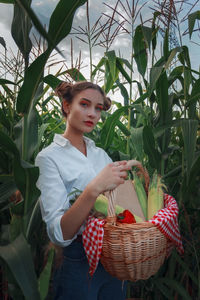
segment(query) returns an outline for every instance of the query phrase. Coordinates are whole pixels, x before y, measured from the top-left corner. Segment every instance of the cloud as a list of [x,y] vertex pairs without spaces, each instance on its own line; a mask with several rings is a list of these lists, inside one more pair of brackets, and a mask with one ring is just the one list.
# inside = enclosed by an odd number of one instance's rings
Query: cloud
[[76,17],[79,21],[84,20],[85,20],[86,15],[86,11],[85,7],[81,7],[77,10],[76,15]]
[[13,15],[13,5],[1,4],[0,5],[0,24],[2,24],[1,26],[3,25],[6,29],[10,29],[12,21]]

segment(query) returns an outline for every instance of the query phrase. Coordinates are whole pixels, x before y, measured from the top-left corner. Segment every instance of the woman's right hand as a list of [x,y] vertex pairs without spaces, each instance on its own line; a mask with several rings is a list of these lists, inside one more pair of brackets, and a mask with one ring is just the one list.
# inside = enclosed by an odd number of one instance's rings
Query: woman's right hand
[[90,187],[97,196],[102,193],[106,191],[112,190],[118,186],[120,184],[124,183],[124,182],[127,177],[127,171],[131,169],[131,168],[127,163],[127,161],[118,161],[109,164],[89,183]]

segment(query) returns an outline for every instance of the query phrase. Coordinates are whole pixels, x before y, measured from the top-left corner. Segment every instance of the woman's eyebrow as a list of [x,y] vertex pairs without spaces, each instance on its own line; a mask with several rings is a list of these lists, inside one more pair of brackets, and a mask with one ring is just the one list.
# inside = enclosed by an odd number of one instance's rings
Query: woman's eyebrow
[[83,97],[82,99],[81,97],[81,100],[85,100],[89,102],[90,102],[92,101],[88,99]]
[[[91,100],[84,97],[82,97],[81,100],[83,100],[87,101],[91,103],[92,101]],[[103,104],[101,103],[97,103],[97,105],[99,105],[103,107]]]

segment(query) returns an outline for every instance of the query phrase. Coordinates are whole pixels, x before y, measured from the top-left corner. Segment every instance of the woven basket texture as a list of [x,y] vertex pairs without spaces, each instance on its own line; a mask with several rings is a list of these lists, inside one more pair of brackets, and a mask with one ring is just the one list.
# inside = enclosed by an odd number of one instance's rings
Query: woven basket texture
[[121,280],[129,280],[131,281],[144,280],[155,274],[163,263],[166,255],[167,243],[166,237],[158,230],[156,226],[148,222],[142,222],[144,223],[130,224],[121,224],[117,225],[107,224],[104,227],[104,237],[101,258],[101,262],[106,270],[113,276]]
[[[128,280],[132,281],[145,280],[156,273],[164,262],[166,256],[168,244],[167,239],[159,230],[155,225],[149,222],[145,222],[130,224],[116,222],[115,209],[115,191],[113,190],[110,194],[109,200],[108,215],[106,224],[104,226],[104,234],[102,251],[101,256],[101,262],[106,270],[113,276],[121,280]],[[139,165],[139,169],[143,171],[142,165]],[[138,163],[136,160],[136,164],[138,168]],[[135,161],[133,161],[134,165]]]

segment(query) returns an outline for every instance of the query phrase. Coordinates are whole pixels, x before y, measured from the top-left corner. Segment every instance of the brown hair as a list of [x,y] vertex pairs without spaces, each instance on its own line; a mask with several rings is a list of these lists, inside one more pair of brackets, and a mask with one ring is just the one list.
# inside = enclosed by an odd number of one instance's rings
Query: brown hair
[[62,112],[65,117],[67,117],[67,115],[63,108],[63,101],[67,101],[68,103],[72,103],[74,97],[79,93],[84,90],[88,89],[92,89],[96,90],[100,92],[103,98],[104,103],[104,107],[103,108],[105,111],[109,109],[111,105],[111,101],[110,98],[107,97],[105,93],[100,86],[91,82],[83,81],[73,84],[63,81],[56,87],[55,92],[58,97],[62,100]]

